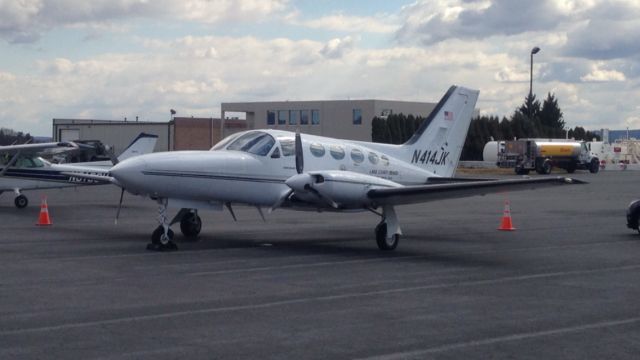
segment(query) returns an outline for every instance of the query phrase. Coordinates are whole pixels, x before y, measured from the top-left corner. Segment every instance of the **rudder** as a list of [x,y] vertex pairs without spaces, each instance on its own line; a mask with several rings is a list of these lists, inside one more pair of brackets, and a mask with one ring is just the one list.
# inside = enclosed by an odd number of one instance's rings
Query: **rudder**
[[409,158],[412,164],[429,171],[439,176],[450,177],[455,173],[466,137],[478,96],[480,91],[452,85],[444,96],[410,139],[400,147],[404,158]]

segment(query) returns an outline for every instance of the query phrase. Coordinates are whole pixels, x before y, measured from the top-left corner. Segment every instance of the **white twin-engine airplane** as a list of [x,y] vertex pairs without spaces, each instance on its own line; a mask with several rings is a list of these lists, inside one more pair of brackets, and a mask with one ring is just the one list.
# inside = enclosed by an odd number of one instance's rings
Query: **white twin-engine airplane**
[[[405,144],[397,145],[352,141],[274,130],[251,130],[228,136],[209,151],[184,151],[153,153],[132,158],[115,165],[109,172],[108,180],[133,194],[148,196],[159,204],[159,227],[153,231],[151,244],[146,248],[153,250],[176,249],[170,225],[179,222],[182,233],[187,237],[195,237],[200,233],[202,222],[196,210],[206,208],[221,210],[226,206],[235,220],[231,205],[240,203],[256,206],[262,215],[261,208],[324,211],[370,211],[381,216],[381,221],[375,228],[376,243],[381,250],[394,250],[402,234],[394,207],[399,205],[470,196],[502,191],[528,189],[535,187],[583,182],[569,178],[523,178],[502,180],[452,179],[458,163],[479,91],[456,86],[452,86],[414,135]],[[181,209],[171,222],[166,214],[169,206]]]
[[112,161],[102,161],[68,164],[53,164],[43,159],[39,155],[46,151],[51,152],[59,152],[76,150],[82,146],[72,142],[53,142],[49,143],[0,146],[0,194],[4,191],[11,191],[15,193],[14,205],[18,208],[25,208],[28,204],[28,199],[21,190],[60,188],[73,186],[109,184],[109,181],[78,176],[80,174],[106,175],[108,171],[114,164],[132,157],[153,152],[158,136],[149,134],[140,133],[118,158],[113,157]]

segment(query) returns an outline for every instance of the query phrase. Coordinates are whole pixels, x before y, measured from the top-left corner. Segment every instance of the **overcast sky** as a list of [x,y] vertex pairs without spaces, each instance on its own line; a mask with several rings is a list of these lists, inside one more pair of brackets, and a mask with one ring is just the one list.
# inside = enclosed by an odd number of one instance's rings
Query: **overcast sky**
[[246,101],[345,99],[380,99],[437,102],[452,83],[481,90],[477,106],[482,114],[508,116],[522,103],[529,90],[530,49],[536,45],[542,49],[534,58],[534,94],[543,99],[549,91],[556,94],[568,125],[597,129],[640,128],[640,0],[612,1],[589,0],[543,1],[519,0],[437,0],[431,1],[363,0],[0,0],[0,126],[39,135],[51,135],[51,118],[135,119],[167,122],[172,107],[179,116],[219,117],[221,102]]

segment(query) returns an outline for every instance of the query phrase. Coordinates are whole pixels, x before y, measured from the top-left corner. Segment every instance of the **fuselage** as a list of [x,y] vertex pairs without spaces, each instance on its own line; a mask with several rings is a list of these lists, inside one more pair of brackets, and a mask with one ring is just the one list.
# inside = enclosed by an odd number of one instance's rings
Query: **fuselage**
[[[167,198],[197,201],[244,203],[270,207],[290,189],[284,182],[296,174],[294,143],[294,133],[276,130],[252,130],[227,137],[209,151],[180,151],[149,154],[126,160],[113,167],[110,173],[128,192],[157,198]],[[303,141],[304,166],[305,172],[321,171],[348,171],[388,180],[397,184],[412,185],[425,183],[427,178],[437,175],[360,143],[304,134]]]
[[[105,174],[110,167],[65,165],[59,164],[52,164],[41,158],[36,156],[26,156],[18,159],[15,165],[8,168],[0,178],[0,191],[11,191],[37,189],[43,189],[69,187],[84,185],[94,185],[107,184],[108,182],[81,177],[72,175],[73,173],[98,175]],[[3,171],[6,164],[0,164],[0,172]]]

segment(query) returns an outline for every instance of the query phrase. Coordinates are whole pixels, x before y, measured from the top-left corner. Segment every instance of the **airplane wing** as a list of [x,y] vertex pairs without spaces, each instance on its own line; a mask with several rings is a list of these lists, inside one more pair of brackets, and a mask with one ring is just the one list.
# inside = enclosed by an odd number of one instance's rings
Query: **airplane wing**
[[36,154],[40,153],[46,150],[56,150],[67,151],[76,149],[80,146],[72,142],[49,142],[47,143],[25,144],[16,145],[0,146],[0,154],[7,154],[11,155],[15,154],[19,152],[23,155],[27,155]]
[[558,176],[558,177],[531,178],[517,179],[489,180],[457,182],[453,183],[439,183],[423,185],[379,188],[372,189],[367,192],[367,197],[381,205],[395,205],[412,204],[447,199],[459,198],[494,193],[531,189],[568,184],[586,184],[587,182],[577,179]]

